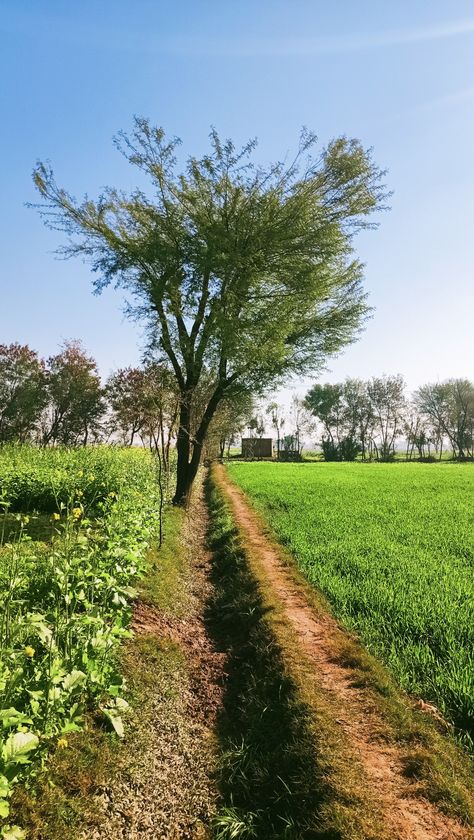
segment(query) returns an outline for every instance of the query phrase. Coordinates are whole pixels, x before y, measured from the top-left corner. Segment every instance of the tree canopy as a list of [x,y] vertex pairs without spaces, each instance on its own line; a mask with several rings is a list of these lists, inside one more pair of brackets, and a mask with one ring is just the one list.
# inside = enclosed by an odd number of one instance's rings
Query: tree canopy
[[[356,338],[369,311],[363,287],[363,264],[354,256],[353,241],[356,232],[373,225],[372,213],[383,207],[387,194],[383,185],[383,173],[358,141],[340,137],[312,156],[318,142],[312,133],[303,131],[295,160],[262,167],[253,162],[256,144],[253,140],[239,150],[212,130],[210,152],[199,158],[190,156],[180,172],[178,168],[178,139],[167,139],[163,130],[152,126],[146,119],[136,118],[132,135],[119,134],[116,147],[151,180],[150,194],[137,187],[129,196],[113,188],[106,189],[95,202],[87,197],[80,203],[56,183],[51,166],[39,162],[33,178],[43,200],[39,208],[47,224],[70,235],[63,252],[68,256],[79,255],[89,260],[96,275],[95,287],[99,291],[112,282],[132,294],[131,315],[146,318],[152,346],[169,360],[180,391],[181,402],[178,438],[178,472],[176,502],[184,501],[195,476],[208,427],[220,402],[243,387],[258,392],[292,374],[316,370],[328,355],[334,354]],[[204,370],[213,372],[213,388],[195,432],[190,433],[194,396]]]

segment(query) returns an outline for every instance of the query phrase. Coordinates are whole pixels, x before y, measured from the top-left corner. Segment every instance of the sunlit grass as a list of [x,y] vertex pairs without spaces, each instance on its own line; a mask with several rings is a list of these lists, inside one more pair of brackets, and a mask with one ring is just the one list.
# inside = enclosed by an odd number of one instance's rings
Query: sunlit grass
[[474,623],[472,619],[474,599],[474,469],[469,465],[443,464],[284,464],[235,462],[229,465],[230,474],[250,496],[282,543],[292,552],[311,583],[323,591],[343,623],[360,634],[366,646],[386,662],[404,689],[436,704],[461,732],[474,735]]

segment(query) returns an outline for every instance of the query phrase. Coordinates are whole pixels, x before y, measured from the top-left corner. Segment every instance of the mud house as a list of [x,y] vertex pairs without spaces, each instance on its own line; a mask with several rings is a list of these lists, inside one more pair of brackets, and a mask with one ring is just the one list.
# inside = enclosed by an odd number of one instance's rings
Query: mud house
[[274,444],[272,438],[260,438],[255,437],[251,438],[242,438],[242,458],[270,458],[274,457]]

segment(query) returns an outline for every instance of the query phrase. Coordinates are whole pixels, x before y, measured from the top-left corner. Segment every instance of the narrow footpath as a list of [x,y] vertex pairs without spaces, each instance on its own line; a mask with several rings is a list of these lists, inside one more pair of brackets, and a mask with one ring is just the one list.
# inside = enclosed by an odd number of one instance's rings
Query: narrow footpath
[[474,831],[456,819],[443,813],[423,796],[417,781],[407,775],[404,747],[384,735],[386,727],[364,686],[358,687],[348,666],[340,662],[340,651],[334,638],[342,631],[334,619],[309,601],[305,588],[281,550],[269,538],[261,521],[243,494],[231,481],[223,466],[219,465],[213,469],[214,479],[229,505],[245,548],[251,560],[254,573],[262,585],[271,591],[302,658],[310,665],[340,728],[342,748],[352,753],[364,777],[363,784],[377,812],[381,813],[387,836],[393,840],[473,840]]

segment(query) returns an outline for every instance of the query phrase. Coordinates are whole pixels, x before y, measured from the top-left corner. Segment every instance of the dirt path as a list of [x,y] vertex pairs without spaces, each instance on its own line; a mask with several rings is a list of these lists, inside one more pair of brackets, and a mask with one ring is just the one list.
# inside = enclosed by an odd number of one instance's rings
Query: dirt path
[[380,739],[383,724],[375,709],[367,704],[367,693],[353,685],[347,668],[337,663],[337,651],[334,646],[333,638],[338,626],[331,616],[318,611],[309,604],[304,591],[283,561],[281,554],[266,536],[260,521],[241,491],[233,485],[223,467],[218,466],[214,474],[231,505],[236,522],[240,529],[246,546],[280,602],[287,622],[293,629],[301,651],[315,669],[319,682],[338,710],[337,722],[344,734],[349,748],[353,750],[360,762],[367,779],[367,786],[383,813],[388,836],[396,840],[473,840],[474,833],[471,829],[444,815],[431,803],[417,794],[416,784],[404,776],[401,750],[396,746]]

